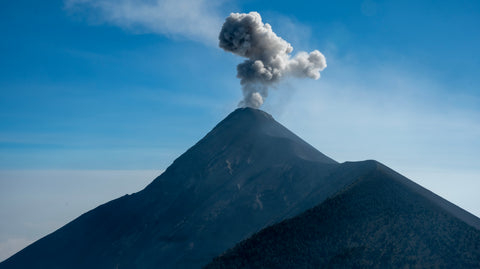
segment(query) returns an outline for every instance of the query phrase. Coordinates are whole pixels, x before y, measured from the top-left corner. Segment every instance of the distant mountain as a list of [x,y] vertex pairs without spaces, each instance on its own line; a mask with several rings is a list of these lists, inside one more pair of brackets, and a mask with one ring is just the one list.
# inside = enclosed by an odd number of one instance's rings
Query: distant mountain
[[[200,268],[227,250],[232,249],[210,263],[211,268],[265,265],[298,267],[320,264],[332,265],[369,264],[381,266],[402,264],[406,260],[427,262],[421,264],[434,264],[436,257],[471,265],[478,257],[480,220],[474,216],[373,161],[338,163],[320,152],[278,123],[268,114],[255,108],[236,109],[195,145],[174,161],[170,167],[142,191],[113,200],[86,213],[49,235],[35,242],[0,264],[0,269],[21,268],[143,268]],[[253,235],[250,239],[233,246]]]
[[[480,234],[478,218],[473,216],[375,161],[368,161],[350,164],[355,166],[367,168],[364,174],[348,186],[315,207],[293,218],[266,228],[215,259],[206,268],[210,269],[219,268],[480,268]],[[465,217],[472,226],[463,221]]]
[[324,200],[351,182],[353,178],[341,176],[337,179],[331,176],[341,165],[321,153],[278,123],[266,112],[249,108],[244,108],[234,111],[201,140],[176,160],[169,168],[142,191],[116,199],[84,214],[58,230],[32,244],[0,264],[1,268],[196,268],[206,264],[213,258],[264,227],[300,213]]

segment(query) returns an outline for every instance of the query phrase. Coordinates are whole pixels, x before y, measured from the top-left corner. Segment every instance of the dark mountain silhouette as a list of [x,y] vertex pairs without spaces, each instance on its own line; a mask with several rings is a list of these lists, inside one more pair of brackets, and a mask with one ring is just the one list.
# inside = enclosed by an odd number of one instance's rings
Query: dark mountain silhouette
[[[379,167],[373,162],[350,162],[339,164],[321,153],[281,125],[265,112],[250,108],[236,109],[195,145],[178,158],[169,168],[142,191],[116,199],[87,212],[58,230],[32,244],[0,264],[0,269],[23,268],[200,268],[222,253],[266,227],[298,215],[315,206],[319,206],[291,220],[302,219],[320,208],[332,216],[326,229],[339,220],[336,238],[341,238],[342,228],[354,229],[345,221],[350,215],[336,215],[340,201],[326,207],[342,193],[360,196],[358,200],[352,199],[351,211],[363,216],[354,223],[368,227],[382,227],[382,218],[376,219],[374,214],[388,211],[381,208],[368,208],[369,203],[385,203],[392,217],[408,215],[416,224],[439,227],[427,232],[434,234],[444,232],[451,244],[460,244],[465,251],[471,242],[462,237],[468,234],[476,238],[480,224],[479,219],[452,204],[392,172],[382,181],[407,190],[387,195],[391,188],[367,180],[377,180],[373,173]],[[211,266],[223,266],[225,261],[232,260],[236,266],[238,259],[228,259],[229,255],[253,241],[248,240],[215,261]],[[357,231],[359,248],[345,252],[346,256],[365,252],[360,239],[368,240],[361,235],[370,231],[362,228]],[[291,258],[300,257],[295,252],[279,242],[285,252],[264,252],[266,258],[276,254]],[[394,232],[405,236],[404,229],[410,229],[410,223],[404,221]],[[253,237],[258,238],[264,233],[281,226],[271,226]],[[311,227],[300,222],[298,230],[306,231]],[[322,223],[312,219],[311,226],[322,227]],[[394,236],[387,230],[383,230],[386,239]],[[469,249],[468,255],[478,250],[478,245]],[[256,248],[262,246],[259,242],[251,245]],[[365,186],[356,192],[354,186]],[[292,244],[300,251],[303,246]],[[382,237],[375,237],[377,241],[382,243]],[[289,229],[285,228],[285,237],[289,234]]]
[[329,175],[336,172],[341,165],[321,153],[278,123],[268,114],[260,110],[245,108],[234,111],[201,140],[181,156],[162,174],[143,190],[132,195],[126,195],[89,211],[53,233],[32,244],[0,264],[0,268],[187,268],[200,267],[238,242],[267,226],[296,215],[319,203],[351,182],[352,178],[344,176],[335,181]]
[[[210,269],[217,268],[480,268],[480,232],[478,228],[479,221],[462,210],[374,160],[352,164],[358,167],[366,168],[365,173],[348,186],[317,206],[295,217],[266,228],[215,259],[206,268]],[[475,228],[462,221],[462,217],[466,217]]]

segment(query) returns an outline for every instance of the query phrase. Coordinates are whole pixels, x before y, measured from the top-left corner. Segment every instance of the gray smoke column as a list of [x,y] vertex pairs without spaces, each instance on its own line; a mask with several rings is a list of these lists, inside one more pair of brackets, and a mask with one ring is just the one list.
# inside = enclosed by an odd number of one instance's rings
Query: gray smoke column
[[306,77],[314,79],[320,79],[320,73],[326,66],[326,60],[323,54],[317,50],[310,52],[300,52],[293,57],[289,54],[294,50],[291,45],[273,32],[271,26],[267,23],[263,23],[260,14],[256,12],[247,13],[231,13],[224,23],[219,36],[219,46],[226,51],[230,52],[248,59],[237,66],[237,76],[241,81],[244,99],[239,104],[240,107],[249,107],[258,108],[262,105],[264,100],[268,95],[268,88],[288,76],[301,78]]

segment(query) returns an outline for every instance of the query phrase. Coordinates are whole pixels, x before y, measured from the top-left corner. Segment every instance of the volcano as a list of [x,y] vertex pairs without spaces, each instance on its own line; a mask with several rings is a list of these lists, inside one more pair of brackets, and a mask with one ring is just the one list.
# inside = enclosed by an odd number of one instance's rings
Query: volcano
[[[377,249],[390,253],[390,259],[399,264],[411,255],[430,256],[429,263],[446,249],[457,247],[462,256],[456,260],[468,264],[479,257],[480,239],[480,220],[474,216],[374,161],[337,163],[314,148],[277,122],[268,114],[260,110],[241,107],[230,114],[202,139],[173,162],[171,166],[144,189],[131,195],[126,195],[95,208],[27,247],[0,264],[1,268],[197,268],[207,265],[213,268],[226,266],[237,267],[254,266],[257,259],[263,265],[273,265],[268,259],[282,256],[294,265],[296,257],[322,264],[317,260],[299,254],[305,252],[296,240],[330,250],[326,252],[308,252],[313,256],[320,254],[346,261],[358,258],[371,263]],[[427,239],[438,235],[445,239],[437,244],[448,242],[444,247],[421,248],[422,252],[415,252],[422,246],[431,244]],[[318,234],[327,234],[340,240],[330,248],[330,237],[322,237]],[[372,233],[378,229],[384,233],[372,238]],[[390,242],[403,239],[402,244],[391,246]],[[355,196],[344,203],[341,198],[349,195]],[[388,220],[395,221],[395,226],[389,225]],[[396,221],[395,216],[401,216],[402,221]]]

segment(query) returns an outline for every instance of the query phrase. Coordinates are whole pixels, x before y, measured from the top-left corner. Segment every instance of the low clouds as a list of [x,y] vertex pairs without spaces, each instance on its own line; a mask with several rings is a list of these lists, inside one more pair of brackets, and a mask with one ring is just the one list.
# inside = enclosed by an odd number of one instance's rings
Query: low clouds
[[219,0],[110,0],[65,0],[65,7],[68,11],[85,13],[92,17],[96,21],[103,22],[118,26],[129,30],[161,34],[169,36],[185,38],[213,46],[217,44],[218,30],[221,26],[222,18],[219,14],[218,10],[223,1]]
[[293,47],[286,41],[276,35],[268,23],[263,23],[260,14],[256,12],[251,12],[247,14],[243,13],[232,13],[225,21],[219,35],[219,46],[226,51],[227,51],[248,59],[237,66],[237,76],[241,81],[244,99],[240,102],[239,106],[243,107],[245,106],[258,108],[262,105],[264,100],[268,95],[268,88],[274,85],[286,77],[310,78],[315,79],[320,78],[320,73],[326,66],[326,60],[323,54],[316,50],[309,53],[305,52],[300,52],[293,57],[289,54],[293,51]]

